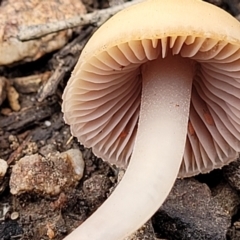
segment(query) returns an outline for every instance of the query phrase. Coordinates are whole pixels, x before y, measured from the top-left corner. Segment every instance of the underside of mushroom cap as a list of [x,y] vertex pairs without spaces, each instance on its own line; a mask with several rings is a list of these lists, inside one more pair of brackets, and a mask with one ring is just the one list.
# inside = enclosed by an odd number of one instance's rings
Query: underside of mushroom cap
[[[219,168],[236,158],[240,149],[240,31],[239,22],[223,11],[214,7],[207,3],[197,0],[149,0],[125,10],[116,15],[95,33],[83,51],[78,63],[66,88],[63,97],[64,101],[63,106],[64,117],[67,123],[71,125],[71,132],[87,147],[92,147],[95,154],[105,160],[122,167],[126,167],[131,155],[135,139],[139,114],[141,90],[141,68],[147,61],[155,59],[159,56],[165,57],[169,54],[175,55],[179,54],[182,58],[190,58],[196,61],[196,71],[193,81],[192,95],[187,140],[179,177],[189,176],[210,171],[215,168]],[[119,20],[123,13],[125,21]],[[140,10],[143,14],[133,14]],[[188,22],[191,14],[193,21]],[[182,1],[182,5],[175,3]],[[149,17],[150,23],[145,20]]]

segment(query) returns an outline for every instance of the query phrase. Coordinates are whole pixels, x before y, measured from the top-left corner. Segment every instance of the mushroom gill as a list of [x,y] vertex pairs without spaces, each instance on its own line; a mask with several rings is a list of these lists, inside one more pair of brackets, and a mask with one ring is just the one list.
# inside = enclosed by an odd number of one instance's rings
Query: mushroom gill
[[[83,51],[64,92],[63,99],[64,120],[71,126],[72,134],[87,147],[91,147],[96,155],[113,164],[127,168],[125,175],[116,189],[101,207],[85,222],[65,239],[100,240],[119,240],[129,235],[147,221],[162,204],[172,187],[177,176],[186,177],[221,167],[236,158],[240,149],[239,140],[240,118],[240,23],[222,10],[205,2],[193,0],[148,0],[120,12],[103,25],[91,38]],[[218,18],[223,19],[220,25]],[[149,16],[150,22],[145,21]],[[117,26],[118,32],[114,30]]]
[[[146,62],[155,60],[160,55],[163,59],[168,55],[180,55],[183,59],[190,58],[195,62],[195,72],[193,80],[190,116],[189,117],[187,137],[183,160],[179,174],[179,178],[208,172],[215,168],[220,168],[237,157],[240,150],[239,142],[235,140],[240,138],[240,111],[236,107],[240,102],[239,98],[240,80],[239,68],[240,49],[224,41],[205,38],[185,36],[169,37],[162,40],[151,39],[134,41],[115,46],[101,54],[105,56],[92,57],[87,63],[82,64],[80,73],[72,77],[72,81],[81,81],[81,86],[76,87],[76,82],[71,90],[71,105],[65,114],[66,121],[71,123],[72,133],[87,147],[91,147],[96,155],[109,162],[126,169],[130,159],[135,141],[138,123],[141,98],[142,84],[141,68]],[[231,67],[229,63],[233,63],[236,68]],[[191,37],[191,44],[188,43]],[[66,99],[64,104],[68,104]]]

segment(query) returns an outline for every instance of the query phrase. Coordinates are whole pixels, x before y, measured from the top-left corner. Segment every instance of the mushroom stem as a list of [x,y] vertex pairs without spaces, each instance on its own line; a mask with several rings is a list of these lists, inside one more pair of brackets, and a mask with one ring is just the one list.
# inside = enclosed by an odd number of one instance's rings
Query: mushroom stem
[[177,56],[168,55],[166,58],[159,58],[153,61],[146,63],[142,68],[143,89],[142,90],[142,102],[140,113],[138,130],[135,145],[129,165],[123,178],[113,193],[97,211],[77,229],[65,239],[69,240],[73,239],[86,240],[121,240],[135,231],[151,217],[163,203],[170,191],[177,177],[184,151],[187,129],[193,73],[194,75],[194,66],[193,61]]

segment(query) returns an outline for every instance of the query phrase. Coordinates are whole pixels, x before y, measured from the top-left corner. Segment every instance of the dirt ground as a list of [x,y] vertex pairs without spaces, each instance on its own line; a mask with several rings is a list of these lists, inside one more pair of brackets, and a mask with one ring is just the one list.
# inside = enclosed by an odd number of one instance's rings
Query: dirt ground
[[[6,174],[0,182],[0,239],[37,239],[53,239],[60,240],[80,224],[92,213],[96,210],[107,197],[117,182],[119,170],[115,166],[110,166],[92,154],[91,149],[88,149],[78,143],[76,139],[72,137],[68,126],[64,124],[63,115],[61,112],[61,96],[77,56],[80,54],[80,51],[74,52],[74,56],[66,52],[60,53],[61,50],[46,55],[35,61],[27,63],[19,63],[12,66],[0,67],[0,76],[10,79],[42,74],[46,75],[55,70],[58,63],[59,56],[66,60],[67,58],[72,63],[71,67],[65,69],[58,87],[51,96],[46,97],[43,101],[39,101],[39,89],[44,83],[44,76],[41,75],[41,80],[32,87],[31,83],[24,87],[20,85],[14,85],[15,92],[10,93],[14,96],[18,94],[18,100],[12,98],[13,104],[5,100],[0,107],[0,158],[8,162],[9,167]],[[61,153],[73,148],[80,148],[85,162],[85,166],[83,178],[76,184],[62,188],[56,196],[39,191],[30,190],[17,196],[10,193],[9,183],[13,167],[20,159],[26,155],[38,154],[43,157],[52,152]],[[235,16],[239,15],[240,4],[239,1],[229,0],[212,0],[211,2],[225,9]],[[88,11],[92,11],[95,9],[100,9],[108,6],[107,1],[84,0]],[[238,219],[238,210],[232,219],[232,225],[228,230],[228,239],[238,239],[233,236],[240,236],[240,233],[235,233],[239,230],[234,224]],[[212,180],[211,176],[216,176],[216,171],[207,176],[201,176],[201,180],[210,185]],[[160,238],[166,237],[155,224],[157,217],[153,223],[156,236]],[[92,32],[92,26],[86,26],[80,32],[87,31]],[[217,172],[217,182],[224,178],[222,173]],[[73,36],[69,43],[78,37],[79,29]],[[20,104],[20,110],[14,111],[14,104]],[[25,91],[25,87],[34,89],[31,91]],[[173,236],[168,239],[174,239]]]

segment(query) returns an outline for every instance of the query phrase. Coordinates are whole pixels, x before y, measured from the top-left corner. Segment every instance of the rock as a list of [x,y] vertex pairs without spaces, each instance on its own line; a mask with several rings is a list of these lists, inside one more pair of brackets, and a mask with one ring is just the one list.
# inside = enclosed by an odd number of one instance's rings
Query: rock
[[28,156],[22,158],[14,165],[12,169],[12,173],[10,179],[10,189],[12,194],[18,195],[25,192],[32,193],[37,193],[43,195],[56,195],[63,191],[72,186],[76,186],[83,175],[84,166],[84,162],[81,153],[78,149],[72,149],[62,153],[57,152],[53,152],[46,157],[36,154]]
[[107,197],[107,195],[112,184],[110,180],[105,175],[99,174],[95,174],[97,175],[94,175],[88,179],[84,181],[83,186],[83,191],[86,199],[90,208],[95,210]]
[[228,165],[224,167],[223,168],[223,173],[225,178],[232,187],[238,191],[240,191],[240,159],[236,159],[238,160],[232,162]]
[[[239,218],[238,216],[238,220],[235,221],[237,215],[239,215],[235,213],[239,210],[235,208],[237,207],[235,206],[239,205],[239,198],[236,198],[236,194],[233,190],[233,189],[229,187],[231,185],[225,184],[220,184],[214,191],[213,193],[216,197],[218,197],[222,205],[225,210],[230,212],[231,215],[234,215],[234,218],[233,218],[231,227],[228,230],[226,239],[237,240],[239,240],[240,238],[240,233],[239,229],[240,225]],[[216,190],[218,194],[215,195],[216,192]],[[235,202],[234,200],[235,198]]]
[[8,165],[6,161],[2,159],[0,159],[0,183],[1,183],[7,171],[8,167]]
[[188,179],[184,180],[177,180],[175,185],[170,194],[158,213],[153,217],[154,227],[161,237],[165,237],[169,240],[176,239],[186,240],[203,239],[208,240],[226,239],[226,235],[228,228],[231,224],[231,218],[235,212],[237,206],[240,202],[236,193],[232,191],[229,185],[225,183],[221,184],[214,189],[213,196],[207,185],[199,182],[193,179]]
[[236,214],[237,213],[240,202],[240,199],[236,191],[232,189],[230,185],[226,182],[222,182],[214,188],[212,190],[212,199],[219,205],[219,209],[218,210],[225,212],[230,216],[230,218]]
[[0,60],[0,65],[6,65],[21,61],[27,62],[36,60],[45,54],[56,50],[64,46],[71,37],[72,33],[72,30],[61,31],[57,33],[49,34],[41,38],[33,40],[22,42],[17,37],[20,27],[31,25],[43,24],[49,22],[67,19],[76,15],[84,14],[86,11],[84,6],[80,0],[51,0],[45,1],[37,0],[6,0],[0,7],[0,53],[1,51]]

